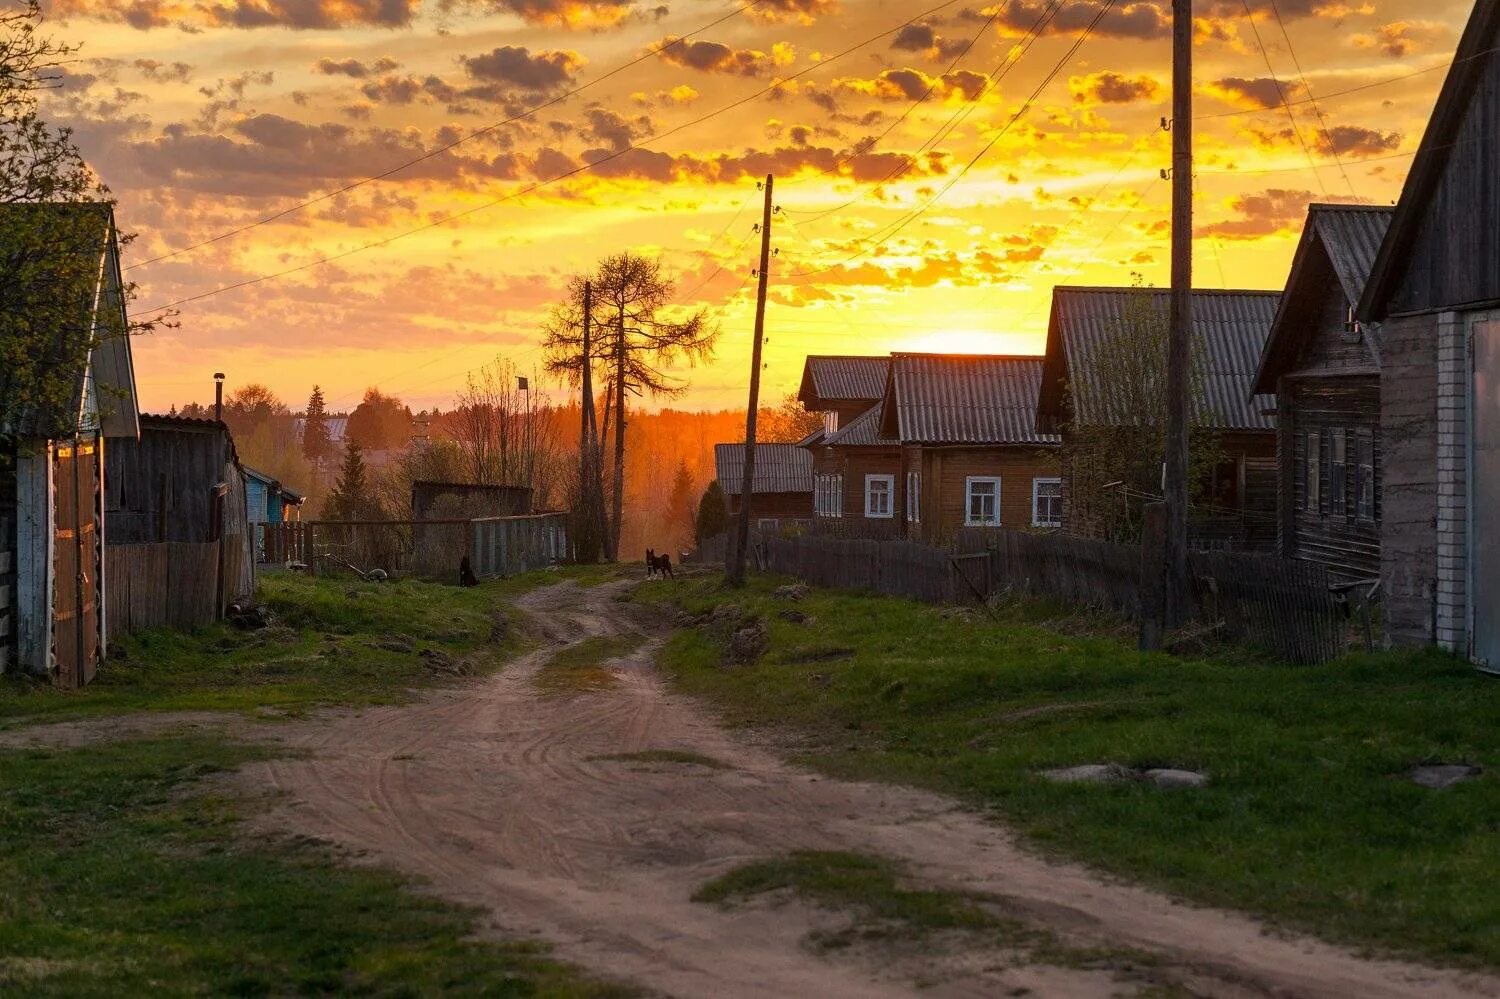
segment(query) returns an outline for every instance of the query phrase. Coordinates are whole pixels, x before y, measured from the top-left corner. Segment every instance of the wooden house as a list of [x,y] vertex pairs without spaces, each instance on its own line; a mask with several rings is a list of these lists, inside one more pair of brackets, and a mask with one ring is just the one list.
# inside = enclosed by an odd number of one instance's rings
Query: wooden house
[[797,398],[808,411],[822,414],[824,426],[798,443],[811,453],[814,479],[813,527],[817,532],[863,537],[888,537],[901,533],[902,525],[894,516],[895,493],[886,487],[900,471],[899,445],[879,437],[879,411],[886,384],[890,360],[888,356],[810,355],[806,360]]
[[1359,302],[1358,321],[1378,325],[1381,453],[1380,518],[1382,600],[1388,640],[1397,644],[1435,643],[1493,671],[1500,671],[1500,182],[1500,0],[1477,0]]
[[[49,677],[60,686],[77,687],[91,680],[104,656],[109,582],[102,549],[108,525],[101,490],[106,442],[135,439],[138,434],[137,400],[113,212],[106,204],[13,204],[0,208],[0,255],[7,259],[6,308],[27,308],[28,296],[77,296],[78,308],[52,306],[40,311],[52,329],[53,355],[31,366],[6,366],[0,372],[0,671],[11,669]],[[45,403],[34,403],[42,380],[60,378],[62,400],[44,388]],[[41,273],[34,287],[26,287],[23,275]]]
[[1277,400],[1278,508],[1278,549],[1284,556],[1321,563],[1348,581],[1380,577],[1380,356],[1375,327],[1360,324],[1353,316],[1394,209],[1380,206],[1310,204],[1307,218],[1252,389],[1255,394],[1274,394]]
[[[1275,547],[1277,470],[1274,398],[1250,392],[1281,295],[1276,291],[1232,290],[1194,290],[1193,295],[1193,341],[1196,393],[1193,420],[1197,432],[1213,431],[1219,458],[1207,500],[1195,513],[1193,542],[1205,546],[1267,549]],[[1054,289],[1038,403],[1039,428],[1062,435],[1061,483],[1064,528],[1073,533],[1098,534],[1096,511],[1103,497],[1085,495],[1078,483],[1087,479],[1081,463],[1123,416],[1115,410],[1118,391],[1107,383],[1109,373],[1097,370],[1116,337],[1133,324],[1154,323],[1164,332],[1169,309],[1169,291],[1150,287],[1058,287]],[[1132,488],[1141,493],[1160,495],[1160,477],[1153,468],[1148,481]],[[1121,503],[1145,498],[1121,493]]]
[[948,542],[961,530],[1005,528],[1052,529],[1061,525],[1059,436],[1038,431],[1035,412],[1043,361],[1036,356],[897,353],[891,357],[887,382],[875,429],[880,439],[896,443],[899,464],[892,483],[894,516],[909,537],[936,544]]
[[[757,443],[753,483],[749,491],[753,529],[774,533],[792,525],[805,526],[811,517],[813,498],[812,460],[808,452],[797,444],[779,443]],[[726,497],[731,515],[737,517],[746,491],[743,487],[744,443],[720,443],[715,445],[716,478]]]
[[246,500],[246,478],[228,428],[219,421],[173,416],[141,415],[139,440],[123,440],[110,447],[105,455],[104,504],[108,533],[104,555],[112,584],[108,604],[109,635],[113,637],[149,627],[192,628],[220,618],[228,604],[254,596],[255,566]]

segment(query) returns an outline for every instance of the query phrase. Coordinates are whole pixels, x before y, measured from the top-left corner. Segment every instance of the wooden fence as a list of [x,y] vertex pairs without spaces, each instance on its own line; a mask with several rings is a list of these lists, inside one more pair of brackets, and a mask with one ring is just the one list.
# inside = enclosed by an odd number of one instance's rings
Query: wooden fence
[[109,639],[145,629],[167,627],[186,631],[215,621],[218,616],[217,596],[220,560],[219,542],[164,542],[144,544],[107,545],[103,548],[106,578],[106,628]]
[[[880,541],[808,536],[793,538],[758,536],[753,541],[756,565],[770,571],[792,575],[818,585],[866,590],[931,602],[983,602],[1004,592],[1046,597],[1139,619],[1141,555],[1139,548],[1084,538],[999,530],[942,549],[906,541]],[[1316,663],[1336,658],[1347,649],[1348,613],[1346,603],[1331,590],[1332,580],[1321,566],[1255,554],[1193,551],[1190,555],[1195,621],[1221,640],[1249,642],[1291,662]],[[722,543],[710,542],[703,555],[722,551]]]
[[468,555],[477,576],[504,576],[564,560],[568,555],[567,513],[550,513],[507,517],[416,521],[302,521],[257,525],[257,550],[260,561],[273,564],[300,563],[314,571],[355,569],[364,572],[379,568],[393,575],[408,575],[457,582],[461,559]]

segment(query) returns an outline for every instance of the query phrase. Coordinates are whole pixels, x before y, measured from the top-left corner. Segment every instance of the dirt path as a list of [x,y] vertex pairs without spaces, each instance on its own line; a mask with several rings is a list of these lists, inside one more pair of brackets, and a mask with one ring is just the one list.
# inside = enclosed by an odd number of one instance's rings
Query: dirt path
[[[310,751],[305,758],[256,764],[243,779],[287,793],[268,820],[277,828],[322,837],[427,880],[437,894],[484,908],[505,934],[534,933],[555,943],[561,958],[674,995],[859,997],[913,995],[983,995],[1105,996],[1171,983],[1202,995],[1351,996],[1500,995],[1496,980],[1360,958],[1322,944],[1270,935],[1244,917],[1193,908],[1022,852],[1003,830],[937,795],[896,787],[823,779],[787,765],[720,728],[698,705],[666,692],[649,665],[659,637],[614,667],[619,680],[612,688],[573,696],[543,696],[531,676],[560,644],[643,628],[613,597],[619,586],[585,589],[565,584],[534,592],[521,601],[552,643],[490,678],[418,703],[278,727],[289,743]],[[903,859],[923,882],[994,894],[1029,922],[1055,930],[1068,942],[1147,950],[1161,961],[1144,979],[1139,969],[1018,964],[1014,954],[966,952],[941,944],[883,955],[867,949],[829,958],[804,946],[803,936],[832,917],[798,904],[752,906],[726,911],[689,900],[702,882],[741,863],[796,849],[853,850]],[[724,762],[726,768],[610,761],[600,757],[653,749],[689,750]]]

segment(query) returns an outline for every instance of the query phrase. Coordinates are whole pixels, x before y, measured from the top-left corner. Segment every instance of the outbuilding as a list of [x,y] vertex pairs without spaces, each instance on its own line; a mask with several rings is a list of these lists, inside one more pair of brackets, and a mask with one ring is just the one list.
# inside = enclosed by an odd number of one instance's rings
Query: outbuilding
[[[812,514],[812,460],[808,452],[797,444],[781,443],[756,443],[753,484],[749,490],[753,528],[765,532],[776,532],[790,525],[806,525]],[[746,491],[743,485],[744,443],[720,443],[715,445],[716,478],[725,495],[731,516],[738,516]]]

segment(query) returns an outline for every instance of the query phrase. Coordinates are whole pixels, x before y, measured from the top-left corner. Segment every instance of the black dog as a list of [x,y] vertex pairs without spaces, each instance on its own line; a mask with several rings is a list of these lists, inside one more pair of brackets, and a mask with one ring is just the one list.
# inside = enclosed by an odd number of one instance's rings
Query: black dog
[[479,581],[473,570],[469,557],[466,555],[462,557],[459,569],[459,577],[460,585],[466,587],[471,587],[479,585]]
[[659,575],[665,578],[675,578],[672,568],[670,556],[667,552],[657,556],[652,549],[647,549],[645,559],[648,571],[647,579]]

